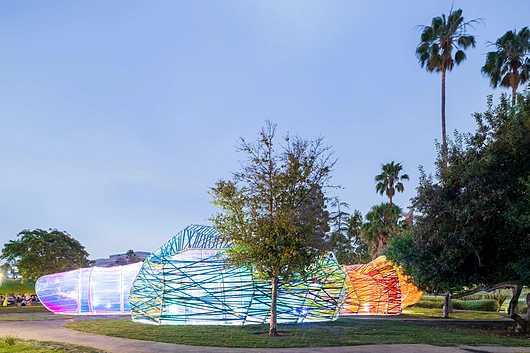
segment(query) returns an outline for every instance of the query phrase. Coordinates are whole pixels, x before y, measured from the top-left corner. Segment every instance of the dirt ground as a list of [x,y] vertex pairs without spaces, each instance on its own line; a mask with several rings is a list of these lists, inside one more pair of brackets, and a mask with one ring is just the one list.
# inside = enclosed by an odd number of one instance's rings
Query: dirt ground
[[437,329],[449,330],[457,332],[467,332],[471,333],[502,337],[506,337],[522,339],[530,339],[530,333],[519,333],[515,332],[516,325],[515,321],[481,321],[449,320],[407,320],[407,323],[412,325]]

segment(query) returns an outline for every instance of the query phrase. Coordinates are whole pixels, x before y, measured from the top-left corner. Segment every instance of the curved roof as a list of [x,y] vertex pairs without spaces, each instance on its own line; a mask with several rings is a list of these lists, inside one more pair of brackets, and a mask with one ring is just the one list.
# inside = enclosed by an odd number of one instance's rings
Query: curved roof
[[188,249],[225,249],[228,245],[220,240],[220,235],[216,229],[212,226],[194,225],[190,225],[178,233],[149,256],[146,260],[147,262],[166,257],[178,254]]

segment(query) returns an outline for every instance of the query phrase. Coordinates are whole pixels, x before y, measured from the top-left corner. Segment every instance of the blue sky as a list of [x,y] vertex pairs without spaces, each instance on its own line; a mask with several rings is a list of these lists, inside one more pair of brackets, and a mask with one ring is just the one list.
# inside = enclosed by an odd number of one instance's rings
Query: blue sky
[[[338,157],[332,182],[343,187],[332,194],[364,213],[386,199],[375,193],[374,177],[385,162],[402,162],[411,179],[394,201],[406,209],[415,193],[421,164],[430,172],[436,155],[434,140],[440,140],[440,75],[421,70],[414,52],[421,35],[414,27],[451,10],[451,1],[200,1],[4,1],[0,6],[0,159],[1,163],[0,204],[0,244],[10,241],[23,229],[54,228],[67,231],[84,245],[93,259],[132,250],[152,252],[189,224],[209,224],[208,218],[216,211],[206,191],[220,178],[229,178],[239,167],[235,145],[240,136],[252,140],[267,118],[278,124],[279,136],[288,132],[309,139],[322,135]],[[472,114],[486,109],[486,95],[493,94],[496,102],[502,90],[493,90],[479,72],[490,49],[485,42],[496,40],[507,31],[528,26],[529,3],[524,1],[456,0],[453,7],[462,8],[465,19],[484,18],[484,22],[469,31],[476,36],[477,47],[467,51],[468,60],[447,75],[447,131],[471,132],[476,128]]]

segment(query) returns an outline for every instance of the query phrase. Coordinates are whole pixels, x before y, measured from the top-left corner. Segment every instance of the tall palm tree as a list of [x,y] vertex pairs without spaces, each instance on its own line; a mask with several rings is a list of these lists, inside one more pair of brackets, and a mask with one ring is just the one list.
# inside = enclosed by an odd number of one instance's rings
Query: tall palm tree
[[519,85],[524,83],[530,79],[530,31],[527,27],[523,27],[517,34],[515,30],[507,32],[494,43],[489,43],[496,46],[496,51],[489,52],[486,57],[486,62],[481,70],[484,75],[489,77],[491,85],[494,89],[500,86],[512,89],[512,107],[516,103],[516,91]]
[[382,195],[385,192],[389,199],[389,203],[392,204],[392,199],[396,192],[404,192],[404,186],[401,181],[409,180],[408,174],[399,175],[403,169],[403,167],[401,163],[394,164],[394,160],[393,162],[382,165],[382,172],[375,177],[376,185],[376,192]]
[[[455,11],[451,8],[449,16],[442,15],[438,17],[433,18],[430,26],[424,25],[415,26],[422,30],[420,43],[416,49],[416,54],[419,60],[420,66],[430,72],[441,72],[442,78],[441,85],[442,103],[441,101],[442,135],[442,155],[444,159],[447,154],[446,130],[445,117],[445,93],[446,75],[447,71],[452,71],[455,64],[458,65],[466,59],[466,55],[464,51],[469,47],[475,47],[475,38],[471,35],[467,35],[467,28],[468,26],[473,28],[473,24],[483,20],[477,19],[467,22],[464,21],[461,8]],[[453,49],[457,50],[453,58]]]

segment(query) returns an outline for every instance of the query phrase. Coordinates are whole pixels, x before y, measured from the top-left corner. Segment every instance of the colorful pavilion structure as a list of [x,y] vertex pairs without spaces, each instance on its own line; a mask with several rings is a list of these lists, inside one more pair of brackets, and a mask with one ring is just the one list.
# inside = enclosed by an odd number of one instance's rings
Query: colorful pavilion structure
[[[256,274],[245,268],[230,267],[224,261],[224,250],[228,246],[219,241],[219,235],[214,227],[198,226],[190,226],[179,233],[147,258],[132,286],[130,300],[133,321],[159,325],[183,325],[187,324],[230,325],[268,323],[270,311],[270,284],[257,278]],[[310,321],[336,320],[348,292],[345,274],[331,253],[317,262],[310,270],[306,280],[297,280],[280,286],[277,302],[277,322],[282,323],[296,323]]]
[[[102,315],[131,314],[133,321],[157,325],[234,325],[267,323],[269,319],[271,287],[269,283],[261,280],[250,269],[227,266],[224,251],[228,245],[221,242],[218,232],[213,227],[193,225],[181,231],[142,262],[107,268],[94,267],[43,276],[36,283],[36,291],[43,305],[54,313],[76,315]],[[403,308],[416,302],[421,298],[421,292],[407,280],[399,268],[382,257],[367,264],[349,266],[341,268],[331,253],[319,260],[308,270],[309,274],[305,280],[300,279],[280,286],[277,302],[277,322],[282,323],[335,320],[339,315],[380,315],[399,314]]]

